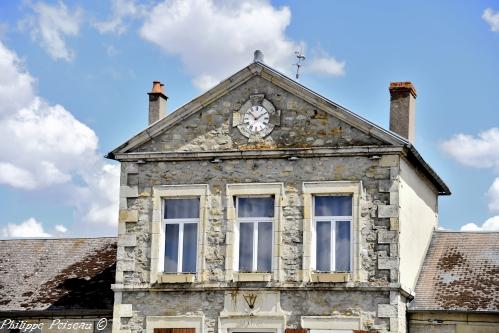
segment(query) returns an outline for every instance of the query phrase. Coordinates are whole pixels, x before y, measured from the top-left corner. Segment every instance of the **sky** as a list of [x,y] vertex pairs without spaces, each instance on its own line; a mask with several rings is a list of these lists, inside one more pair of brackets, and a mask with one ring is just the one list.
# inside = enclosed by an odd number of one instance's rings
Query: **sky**
[[499,230],[499,1],[421,1],[416,4],[399,1],[350,1],[178,0],[155,1],[114,0],[32,1],[0,1],[0,238],[101,236],[116,235],[119,164],[102,156],[147,126],[147,94],[154,79],[165,83],[169,111],[176,109],[251,62],[255,48],[262,50],[267,64],[291,76],[295,73],[295,50],[306,55],[300,83],[377,124],[388,129],[389,109],[388,85],[392,81],[412,81],[417,89],[415,147],[451,188],[452,195],[439,198],[440,228],[454,230]]

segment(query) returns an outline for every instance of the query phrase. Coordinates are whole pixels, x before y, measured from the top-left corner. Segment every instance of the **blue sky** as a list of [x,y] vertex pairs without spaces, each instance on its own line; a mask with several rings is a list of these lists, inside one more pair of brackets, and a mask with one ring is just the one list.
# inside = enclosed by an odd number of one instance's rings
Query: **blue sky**
[[301,83],[383,127],[388,128],[389,96],[387,87],[390,81],[412,81],[418,90],[415,146],[452,189],[453,196],[440,198],[440,225],[446,229],[499,230],[499,33],[499,1],[421,1],[417,5],[396,1],[314,1],[244,1],[220,0],[150,1],[112,0],[107,1],[5,1],[0,3],[0,150],[0,237],[107,235],[115,234],[117,164],[103,159],[103,155],[145,127],[147,120],[147,94],[153,80],[164,81],[169,98],[168,109],[173,110],[251,61],[253,49],[259,48],[264,52],[267,63],[292,76],[295,50],[302,49],[307,56]]

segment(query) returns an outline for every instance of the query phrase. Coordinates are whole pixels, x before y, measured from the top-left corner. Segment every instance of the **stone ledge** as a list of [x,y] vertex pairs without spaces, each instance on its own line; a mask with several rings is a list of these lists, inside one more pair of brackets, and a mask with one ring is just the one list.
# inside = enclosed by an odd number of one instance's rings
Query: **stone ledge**
[[356,316],[352,316],[348,317],[344,316],[301,316],[301,327],[306,329],[323,330],[343,330],[357,330],[361,328],[361,318]]
[[196,275],[194,274],[161,274],[157,277],[159,277],[158,282],[165,283],[191,283],[195,282],[195,279]]
[[345,272],[334,272],[332,273],[311,273],[311,282],[315,282],[319,283],[322,282],[347,282],[351,279],[350,274],[351,273]]
[[272,273],[256,273],[258,272],[250,273],[251,272],[246,273],[242,273],[234,272],[233,275],[233,280],[236,282],[267,282],[271,281],[272,275]]

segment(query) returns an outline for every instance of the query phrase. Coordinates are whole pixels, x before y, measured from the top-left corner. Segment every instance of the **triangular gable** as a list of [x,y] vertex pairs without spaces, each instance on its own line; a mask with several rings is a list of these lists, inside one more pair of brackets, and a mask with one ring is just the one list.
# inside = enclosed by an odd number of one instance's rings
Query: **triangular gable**
[[402,146],[408,143],[405,139],[372,123],[356,114],[314,92],[270,67],[260,62],[254,62],[223,81],[211,89],[150,126],[123,144],[112,151],[109,155],[111,157],[117,154],[129,153],[190,117],[210,104],[224,96],[253,78],[259,76],[277,86],[319,109],[360,131],[378,140],[386,145],[391,145]]

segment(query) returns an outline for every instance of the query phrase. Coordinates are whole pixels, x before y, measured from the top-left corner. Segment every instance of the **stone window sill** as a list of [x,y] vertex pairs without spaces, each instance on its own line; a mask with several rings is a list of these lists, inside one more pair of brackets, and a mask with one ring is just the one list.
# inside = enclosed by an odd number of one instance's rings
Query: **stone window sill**
[[326,273],[312,272],[311,275],[311,282],[319,283],[324,282],[334,283],[335,282],[346,282],[350,281],[350,273],[348,272],[336,272]]
[[271,280],[272,274],[270,273],[263,273],[255,272],[241,273],[235,272],[233,276],[233,280],[236,282],[268,282]]
[[177,274],[173,273],[174,274],[169,274],[163,273],[165,274],[160,274],[159,278],[159,282],[164,283],[191,283],[195,282],[196,276],[195,274],[187,274],[181,273]]

